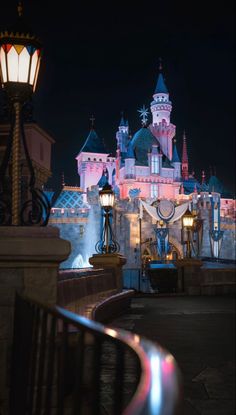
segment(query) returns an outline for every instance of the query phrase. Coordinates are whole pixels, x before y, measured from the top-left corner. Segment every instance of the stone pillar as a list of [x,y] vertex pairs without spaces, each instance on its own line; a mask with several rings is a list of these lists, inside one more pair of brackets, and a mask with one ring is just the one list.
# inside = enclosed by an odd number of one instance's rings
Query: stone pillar
[[51,305],[55,304],[57,299],[57,280],[59,264],[68,257],[70,250],[70,242],[60,239],[58,229],[54,227],[12,227],[0,227],[0,375],[0,414],[4,415],[8,413],[7,408],[9,381],[9,373],[13,327],[14,299],[16,291],[20,294],[25,295],[44,303]]
[[126,262],[126,258],[123,255],[115,253],[113,254],[95,254],[91,257],[89,259],[89,263],[95,268],[106,268],[113,269],[116,276],[116,286],[118,291],[122,291],[123,286],[122,277],[122,270],[123,264],[124,266]]
[[202,266],[203,262],[200,260],[193,258],[191,259],[187,259],[177,260],[175,264],[178,269],[178,292],[184,292],[189,295],[201,295],[201,271],[200,267]]

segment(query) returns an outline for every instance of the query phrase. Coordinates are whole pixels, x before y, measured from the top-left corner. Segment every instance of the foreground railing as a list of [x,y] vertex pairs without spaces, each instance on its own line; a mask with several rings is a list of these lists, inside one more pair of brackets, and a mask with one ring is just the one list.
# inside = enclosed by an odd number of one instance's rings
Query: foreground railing
[[17,295],[15,305],[14,330],[11,374],[10,415],[73,414],[96,414],[151,415],[158,414],[173,415],[178,413],[181,399],[181,392],[178,368],[174,360],[173,356],[160,347],[135,335],[122,331],[109,328],[69,312],[59,307],[51,308]]

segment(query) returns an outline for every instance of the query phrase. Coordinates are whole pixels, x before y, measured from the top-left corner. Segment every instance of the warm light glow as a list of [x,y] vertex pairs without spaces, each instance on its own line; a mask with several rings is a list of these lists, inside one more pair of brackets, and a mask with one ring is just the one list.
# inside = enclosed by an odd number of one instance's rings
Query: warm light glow
[[104,193],[100,194],[100,202],[102,207],[113,207],[114,203],[114,194],[112,193]]
[[7,54],[8,75],[8,81],[13,82],[17,82],[18,80],[18,55],[14,47],[11,47],[8,53]]
[[20,54],[19,56],[19,60],[18,77],[18,81],[21,82],[27,82],[28,80],[28,76],[30,60],[30,56],[26,48],[24,48]]
[[189,228],[191,228],[193,225],[194,218],[190,211],[188,209],[185,214],[183,216],[183,226]]
[[40,62],[40,49],[35,48],[30,45],[26,46],[17,44],[5,44],[1,46],[0,56],[1,76],[2,83],[13,82],[27,83],[33,86],[33,90],[35,89],[39,70]]
[[105,330],[107,334],[111,336],[111,337],[115,337],[115,339],[118,335],[116,330],[110,328],[106,328]]
[[135,334],[134,333],[133,339],[136,343],[140,343],[141,338],[140,337],[139,335]]
[[5,82],[7,81],[7,77],[6,64],[6,60],[5,53],[3,47],[1,47],[0,55],[1,69],[2,77],[2,81]]
[[107,183],[102,189],[99,193],[100,203],[103,208],[112,208],[114,205],[115,198],[114,193],[111,186]]
[[[38,60],[36,72],[33,85],[33,90],[34,92],[36,87],[38,76],[40,65],[40,59],[42,58],[38,57]],[[31,71],[32,73],[32,69],[31,67]]]

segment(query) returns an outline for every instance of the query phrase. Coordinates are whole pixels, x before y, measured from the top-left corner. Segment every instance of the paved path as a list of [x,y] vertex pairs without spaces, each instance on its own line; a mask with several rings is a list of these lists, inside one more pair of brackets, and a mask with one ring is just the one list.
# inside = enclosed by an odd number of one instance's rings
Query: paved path
[[113,326],[129,330],[158,342],[172,353],[176,359],[182,372],[185,395],[183,415],[235,415],[235,300],[231,297],[158,297],[154,298],[136,298],[132,300],[131,312],[111,322]]

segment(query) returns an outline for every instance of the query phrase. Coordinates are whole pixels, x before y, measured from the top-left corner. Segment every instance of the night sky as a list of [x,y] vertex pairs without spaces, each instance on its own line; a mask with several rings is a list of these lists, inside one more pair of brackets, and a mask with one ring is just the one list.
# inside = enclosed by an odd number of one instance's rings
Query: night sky
[[[34,118],[55,140],[52,163],[53,179],[49,184],[55,186],[61,181],[61,173],[64,172],[66,185],[79,185],[75,159],[89,132],[91,114],[95,115],[95,131],[103,138],[109,151],[114,152],[116,144],[115,134],[119,125],[121,110],[128,119],[132,134],[142,126],[137,111],[143,104],[149,107],[156,84],[158,73],[158,58],[163,57],[163,72],[173,106],[171,121],[176,125],[177,145],[181,156],[183,129],[186,132],[190,163],[190,172],[194,170],[198,179],[203,168],[208,179],[211,165],[215,167],[217,177],[222,181],[227,188],[234,192],[235,160],[234,118],[234,14],[232,2],[199,1],[195,2],[149,1],[139,4],[131,1],[89,2],[68,0],[60,4],[58,1],[32,1],[24,1],[24,14],[31,27],[41,40],[44,50],[37,91],[34,96]],[[16,1],[9,0],[1,6],[0,21],[1,29],[16,19]]]

